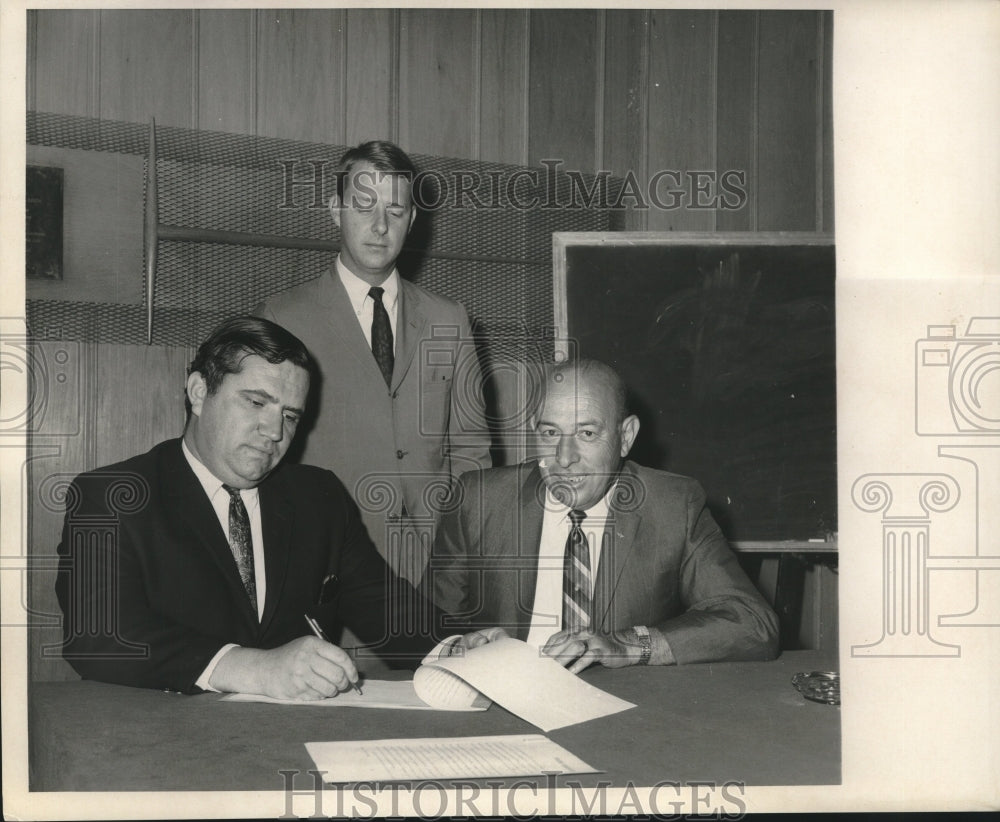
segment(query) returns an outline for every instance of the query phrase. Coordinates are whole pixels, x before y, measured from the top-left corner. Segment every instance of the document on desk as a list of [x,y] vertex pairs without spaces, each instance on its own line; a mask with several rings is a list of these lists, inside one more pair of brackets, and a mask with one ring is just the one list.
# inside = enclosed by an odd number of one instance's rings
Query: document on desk
[[463,655],[425,660],[415,673],[412,682],[362,681],[363,696],[349,690],[331,698],[311,701],[278,699],[259,695],[235,694],[224,697],[224,701],[247,701],[285,704],[456,711],[486,710],[492,700],[526,721],[546,732],[630,709],[636,706],[590,685],[532,646],[514,638],[505,638],[467,651]]
[[568,671],[557,661],[544,655],[536,648],[516,639],[504,638],[478,647],[462,655],[426,661],[414,674],[414,687],[417,694],[430,705],[463,704],[468,698],[468,691],[457,687],[459,683],[469,686],[545,732],[627,710],[636,706],[592,686]]
[[370,740],[360,741],[306,742],[306,747],[318,770],[324,774],[324,781],[331,783],[378,782],[415,780],[528,776],[546,774],[594,773],[598,771],[541,734],[468,737]]
[[[286,699],[255,694],[234,693],[223,696],[222,701],[235,702],[255,702],[290,705],[322,707],[348,707],[417,710],[482,711],[489,707],[490,700],[462,682],[462,689],[453,689],[449,704],[439,701],[438,705],[430,705],[419,697],[411,680],[400,681],[364,680],[362,684],[362,695],[350,689],[330,698],[310,700]],[[443,695],[451,684],[442,688]]]

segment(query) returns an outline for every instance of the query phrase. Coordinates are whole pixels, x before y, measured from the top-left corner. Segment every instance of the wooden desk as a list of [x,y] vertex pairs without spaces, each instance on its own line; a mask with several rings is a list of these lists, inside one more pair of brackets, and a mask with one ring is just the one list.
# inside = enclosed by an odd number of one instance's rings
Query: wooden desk
[[[34,684],[29,699],[31,791],[284,790],[283,770],[300,770],[295,787],[312,787],[306,771],[314,766],[303,745],[305,741],[538,733],[537,729],[495,705],[484,713],[370,710],[223,702],[214,694],[190,696],[83,681]],[[560,778],[555,787],[563,787],[565,778],[587,787],[603,782],[652,786],[665,781],[738,781],[750,785],[837,784],[840,780],[840,708],[804,700],[789,682],[797,671],[837,669],[836,660],[817,651],[794,651],[768,663],[722,663],[665,668],[590,669],[583,674],[588,682],[637,704],[636,709],[551,732],[549,737],[605,773]]]

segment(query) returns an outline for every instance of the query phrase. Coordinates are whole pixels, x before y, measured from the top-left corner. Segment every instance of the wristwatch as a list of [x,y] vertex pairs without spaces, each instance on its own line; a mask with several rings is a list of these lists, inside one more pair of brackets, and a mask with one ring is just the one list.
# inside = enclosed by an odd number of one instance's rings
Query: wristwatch
[[642,625],[633,626],[633,630],[637,638],[641,651],[641,656],[638,665],[648,665],[651,655],[651,640],[649,630],[646,626]]

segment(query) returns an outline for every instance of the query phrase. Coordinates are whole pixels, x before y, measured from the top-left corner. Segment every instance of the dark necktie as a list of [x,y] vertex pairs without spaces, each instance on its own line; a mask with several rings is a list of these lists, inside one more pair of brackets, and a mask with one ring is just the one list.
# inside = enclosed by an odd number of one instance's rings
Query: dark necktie
[[393,339],[389,317],[383,302],[384,289],[380,287],[370,287],[369,295],[373,300],[373,317],[371,331],[371,345],[373,354],[388,387],[391,383],[394,364]]
[[248,514],[238,489],[223,484],[223,488],[230,494],[229,522],[230,546],[236,562],[243,585],[248,595],[255,613],[257,609],[253,548],[250,524]]
[[580,630],[589,628],[591,599],[591,582],[590,553],[587,539],[580,526],[586,516],[585,512],[573,509],[569,513],[572,526],[565,546],[562,626],[564,630]]

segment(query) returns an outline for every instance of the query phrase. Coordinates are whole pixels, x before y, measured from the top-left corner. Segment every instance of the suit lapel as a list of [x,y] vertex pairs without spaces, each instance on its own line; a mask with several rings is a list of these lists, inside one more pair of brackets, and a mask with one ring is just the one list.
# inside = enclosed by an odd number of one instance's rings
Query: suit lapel
[[280,476],[269,478],[259,486],[259,499],[264,547],[266,579],[266,596],[260,626],[262,633],[266,630],[275,613],[285,583],[290,552],[289,548],[294,509]]
[[[615,501],[637,499],[635,495],[619,487],[612,495],[609,517],[602,539],[602,546],[595,584],[592,605],[591,623],[597,631],[607,632],[615,628],[612,607],[619,584],[635,543],[635,536],[642,518],[638,511],[618,505]],[[619,483],[629,484],[638,482],[638,478],[626,463],[619,478]]]
[[226,535],[205,490],[191,468],[181,448],[181,440],[177,439],[172,447],[166,449],[162,469],[161,486],[164,490],[166,503],[172,507],[175,519],[186,527],[192,543],[202,546],[206,554],[218,568],[225,579],[233,601],[239,603],[241,613],[256,626],[257,618],[244,588]]
[[515,555],[524,562],[524,570],[517,574],[519,591],[512,592],[509,601],[515,609],[510,618],[516,625],[516,638],[526,641],[529,631],[537,578],[538,557],[544,514],[542,501],[544,497],[539,496],[543,489],[540,470],[536,464],[527,474],[519,489],[518,512],[518,526],[519,542],[512,547]]
[[397,302],[396,343],[393,376],[391,382],[391,390],[396,392],[411,366],[419,342],[423,335],[427,320],[421,308],[419,292],[407,281],[399,276],[399,288]]
[[322,310],[320,316],[326,315],[329,319],[327,326],[331,334],[339,340],[338,348],[351,354],[365,367],[370,368],[373,374],[381,381],[382,377],[370,347],[367,342],[355,312],[334,263],[324,276],[326,282],[321,292]]

